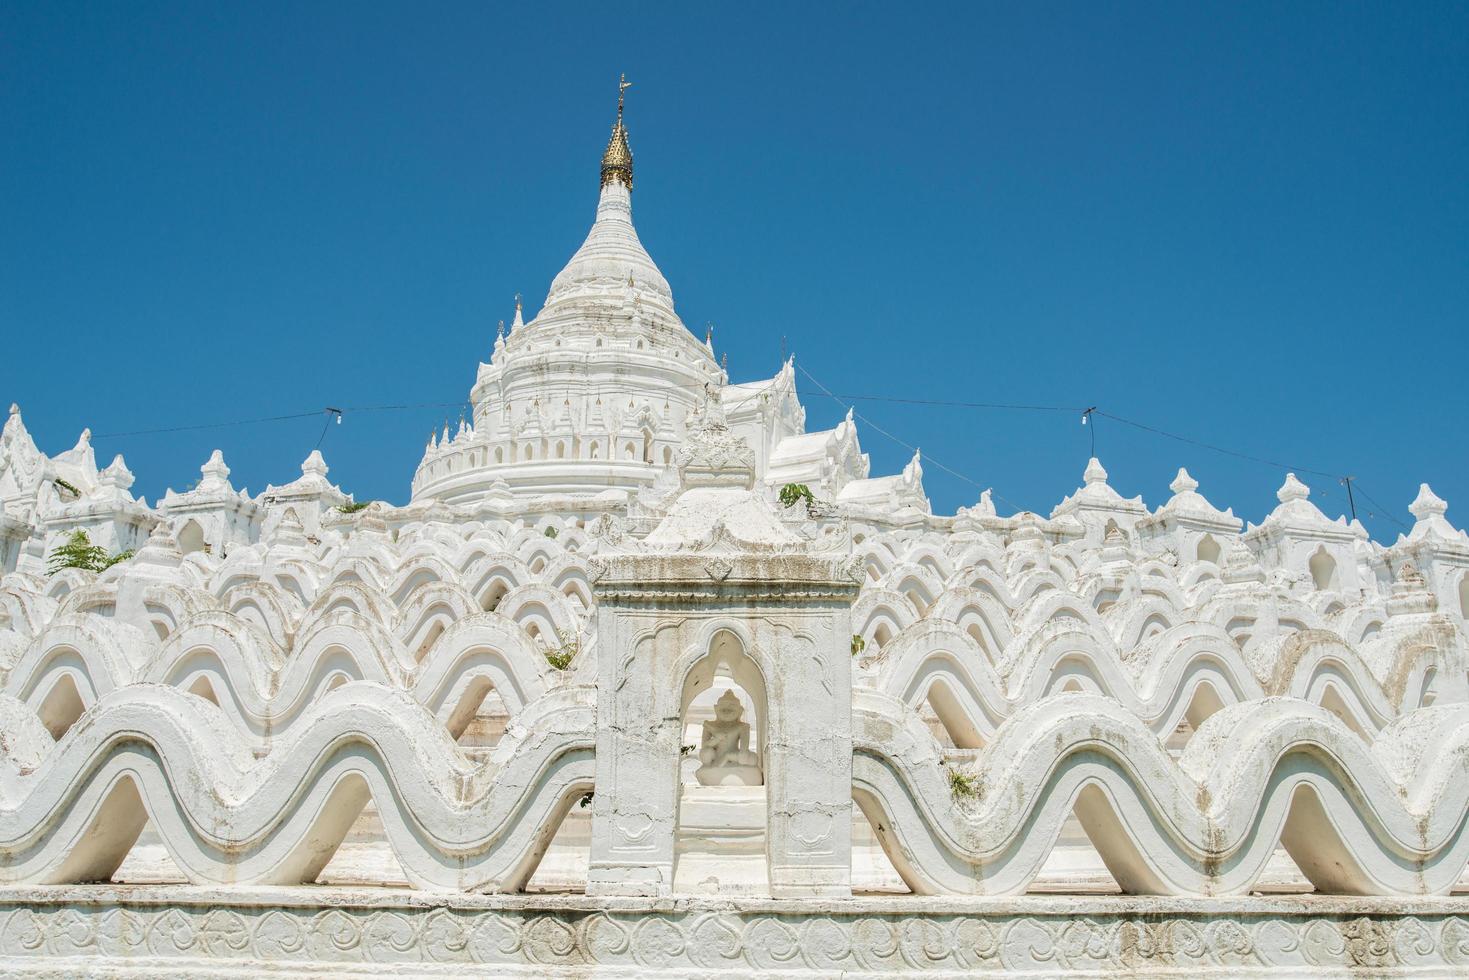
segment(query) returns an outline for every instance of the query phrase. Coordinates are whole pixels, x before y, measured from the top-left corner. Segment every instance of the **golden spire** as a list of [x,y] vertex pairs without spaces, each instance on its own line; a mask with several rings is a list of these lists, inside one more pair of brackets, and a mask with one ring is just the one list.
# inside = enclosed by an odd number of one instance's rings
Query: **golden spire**
[[633,159],[627,138],[627,132],[623,122],[625,91],[632,83],[626,82],[625,74],[620,77],[617,120],[602,159],[601,170],[601,186],[604,187],[614,180],[621,181],[630,191],[633,185]]

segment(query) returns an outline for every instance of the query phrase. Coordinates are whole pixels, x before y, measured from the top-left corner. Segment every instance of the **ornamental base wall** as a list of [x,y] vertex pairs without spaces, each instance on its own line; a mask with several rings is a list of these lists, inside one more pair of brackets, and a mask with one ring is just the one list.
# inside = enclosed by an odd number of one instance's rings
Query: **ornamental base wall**
[[861,898],[839,901],[593,898],[565,895],[488,896],[326,888],[214,889],[191,887],[56,886],[0,890],[0,974],[224,977],[275,974],[381,975],[386,964],[395,976],[628,976],[761,977],[860,976],[906,973],[953,977],[1005,972],[1039,976],[1131,973],[1158,976],[1326,975],[1463,976],[1469,969],[1469,899],[1250,898],[1197,900],[1125,897],[1027,897],[1012,899]]

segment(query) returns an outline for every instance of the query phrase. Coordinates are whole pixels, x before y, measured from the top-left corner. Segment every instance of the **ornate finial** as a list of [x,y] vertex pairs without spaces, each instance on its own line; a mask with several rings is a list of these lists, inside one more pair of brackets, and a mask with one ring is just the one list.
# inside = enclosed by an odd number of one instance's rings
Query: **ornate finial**
[[1186,469],[1181,467],[1178,471],[1174,481],[1170,484],[1170,488],[1175,495],[1195,491],[1199,485],[1197,481],[1193,479]]
[[713,325],[711,320],[710,322],[706,322],[706,340],[705,338],[706,347],[712,347],[712,341]]
[[1422,483],[1417,497],[1408,509],[1417,521],[1425,520],[1433,516],[1441,516],[1445,514],[1447,509],[1447,503],[1433,492],[1428,484]]
[[315,475],[325,477],[329,470],[319,450],[314,449],[301,464],[303,476]]
[[1304,500],[1308,498],[1310,493],[1309,487],[1299,481],[1293,472],[1287,474],[1285,482],[1277,492],[1277,499],[1283,504],[1297,500]]
[[614,180],[619,181],[631,191],[633,184],[633,158],[627,139],[627,133],[623,123],[623,109],[626,88],[630,86],[623,74],[619,83],[618,117],[602,159],[601,174],[601,186],[605,187]]

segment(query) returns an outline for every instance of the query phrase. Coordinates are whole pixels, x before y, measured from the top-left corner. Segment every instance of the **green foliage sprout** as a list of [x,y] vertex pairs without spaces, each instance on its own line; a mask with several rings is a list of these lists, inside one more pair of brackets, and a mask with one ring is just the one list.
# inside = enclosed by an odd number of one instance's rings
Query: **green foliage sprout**
[[806,503],[808,510],[814,505],[815,499],[809,487],[804,484],[790,483],[783,486],[779,492],[779,500],[782,505],[788,508],[802,501]]
[[356,501],[341,505],[336,508],[344,514],[351,514],[359,512],[365,509],[376,501],[371,500],[365,501]]
[[948,780],[951,793],[955,798],[972,798],[978,795],[979,789],[976,777],[951,767],[947,771]]
[[64,569],[74,568],[86,571],[101,572],[115,564],[133,557],[134,551],[128,550],[110,556],[106,549],[92,543],[85,530],[78,529],[69,536],[66,541],[51,552],[48,561],[48,574],[53,575]]
[[851,655],[855,657],[864,651],[866,646],[866,641],[860,634],[853,634],[851,638]]
[[579,652],[580,644],[579,637],[566,630],[557,630],[557,636],[560,644],[556,647],[543,649],[543,653],[549,665],[557,671],[564,671],[568,669]]
[[551,539],[556,539],[559,534],[558,530],[553,526],[548,525],[544,530],[544,537]]

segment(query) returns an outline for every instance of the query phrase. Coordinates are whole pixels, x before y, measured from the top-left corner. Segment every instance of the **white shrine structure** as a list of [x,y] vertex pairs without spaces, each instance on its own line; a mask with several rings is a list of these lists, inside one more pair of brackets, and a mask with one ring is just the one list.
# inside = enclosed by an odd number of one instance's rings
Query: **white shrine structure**
[[[690,334],[632,222],[633,159],[619,101],[592,228],[529,322],[517,307],[471,387],[472,418],[430,438],[405,505],[354,505],[313,451],[296,479],[251,497],[215,451],[191,489],[143,501],[121,455],[100,469],[86,431],[72,449],[47,456],[12,405],[0,446],[0,965],[10,971],[203,975],[271,969],[513,975],[789,975],[1101,971],[1449,974],[1469,967],[1469,766],[1469,540],[1426,484],[1410,509],[1417,523],[1390,545],[1319,509],[1293,474],[1259,527],[1214,507],[1182,469],[1160,507],[1118,495],[1098,459],[1050,514],[997,514],[988,496],[950,516],[931,512],[917,455],[900,474],[872,476],[853,420],[808,433],[790,361],[771,379],[731,384],[710,342]],[[134,553],[102,570],[53,567],[52,555],[79,529],[105,554]],[[811,494],[783,504],[792,483]]]

